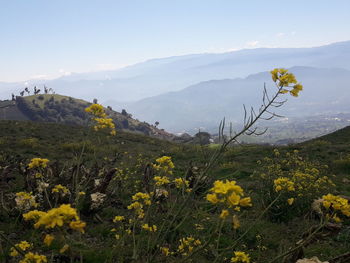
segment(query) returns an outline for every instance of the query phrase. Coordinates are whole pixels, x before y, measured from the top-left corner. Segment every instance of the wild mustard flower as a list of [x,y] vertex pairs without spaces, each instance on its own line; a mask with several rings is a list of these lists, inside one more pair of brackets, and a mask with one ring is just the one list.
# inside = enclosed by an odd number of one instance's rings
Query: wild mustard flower
[[170,253],[169,248],[167,247],[160,247],[160,249],[162,253],[164,256],[168,256]]
[[156,182],[155,183],[156,186],[160,186],[165,185],[170,183],[170,181],[167,176],[156,176],[152,179]]
[[171,157],[167,156],[162,156],[164,157],[157,158],[156,161],[157,164],[153,164],[153,168],[157,170],[157,171],[161,171],[167,174],[172,174],[172,169],[176,168],[175,167],[171,159]]
[[50,246],[53,240],[54,240],[54,236],[49,234],[46,234],[44,240],[45,241],[43,241],[46,246]]
[[329,211],[332,211],[334,214],[332,219],[337,222],[340,222],[341,220],[336,213],[339,212],[346,217],[350,217],[350,205],[348,200],[339,196],[336,196],[331,194],[327,194],[322,197],[322,204],[325,209]]
[[285,177],[281,177],[274,180],[274,188],[276,192],[283,191],[281,190],[290,191],[295,191],[295,189],[294,182],[289,179]]
[[25,220],[35,220],[34,228],[38,228],[43,225],[45,228],[50,228],[61,227],[65,224],[68,224],[72,229],[83,233],[84,231],[85,223],[81,221],[79,217],[75,208],[72,208],[70,204],[62,204],[60,207],[51,209],[47,212],[37,211],[38,210],[31,211],[23,215]]
[[51,192],[54,193],[58,193],[62,195],[63,196],[64,196],[69,193],[69,189],[67,187],[63,186],[60,184],[56,185],[55,185]]
[[26,253],[23,259],[18,262],[21,263],[46,263],[47,261],[47,260],[46,256],[42,255],[41,255],[37,253],[27,252],[29,253]]
[[102,118],[106,117],[106,114],[104,109],[102,105],[98,104],[93,104],[91,105],[85,109],[85,112],[89,113],[95,116],[101,117]]
[[238,229],[240,226],[240,222],[237,216],[238,215],[233,215],[232,219],[232,223],[233,229]]
[[211,193],[207,194],[206,199],[213,204],[222,203],[229,207],[229,208],[233,208],[236,206],[240,206],[245,207],[252,206],[250,197],[242,198],[244,196],[244,192],[242,188],[240,186],[236,185],[236,181],[230,181],[228,180],[224,181],[218,180],[214,182],[214,185],[210,190]]
[[189,186],[189,181],[184,179],[185,178],[176,178],[174,179],[175,187],[179,189],[182,188],[188,188]]
[[180,244],[178,247],[178,252],[185,256],[189,255],[194,249],[194,248],[199,246],[200,244],[201,246],[201,241],[198,239],[196,239],[191,236],[190,237],[182,238],[180,240]]
[[94,127],[92,128],[96,131],[106,129],[110,129],[110,133],[112,136],[116,135],[115,125],[112,119],[108,118],[102,105],[98,104],[93,104],[91,105],[84,110],[94,116],[92,119],[95,123]]
[[84,228],[86,227],[86,223],[80,220],[75,220],[77,221],[71,221],[69,224],[70,228],[74,230],[76,230],[82,233],[86,233],[85,232]]
[[227,209],[223,209],[221,212],[220,217],[221,219],[225,219],[229,214],[229,211]]
[[291,205],[294,203],[295,198],[289,198],[287,201],[288,204]]
[[139,192],[135,194],[132,197],[133,202],[127,207],[130,210],[135,210],[135,212],[138,216],[139,218],[143,218],[144,216],[144,212],[143,208],[145,204],[147,206],[151,205],[150,195],[146,193]]
[[124,220],[126,218],[123,216],[115,216],[113,220],[114,223],[119,222]]
[[[26,241],[22,241],[14,246],[16,247],[16,248],[21,250],[22,251],[26,251],[34,246],[30,243]],[[12,247],[10,251],[10,256],[15,257],[19,255],[18,251],[14,248]]]
[[69,248],[69,246],[70,245],[66,244],[58,251],[62,254],[65,253]]
[[250,258],[248,254],[244,252],[240,251],[235,251],[234,253],[234,257],[231,258],[231,262],[234,263],[250,263]]
[[46,168],[47,166],[47,162],[48,164],[49,160],[44,158],[33,158],[28,165],[29,170],[30,169],[39,168]]
[[150,232],[156,232],[157,230],[157,226],[155,225],[150,226],[149,224],[143,224],[142,227],[142,229],[146,230]]
[[303,90],[303,86],[299,83],[297,81],[294,75],[287,70],[282,68],[276,68],[270,72],[272,77],[272,79],[278,86],[278,87],[282,88],[281,91],[282,94],[287,93],[289,92],[292,96],[297,97],[299,92]]

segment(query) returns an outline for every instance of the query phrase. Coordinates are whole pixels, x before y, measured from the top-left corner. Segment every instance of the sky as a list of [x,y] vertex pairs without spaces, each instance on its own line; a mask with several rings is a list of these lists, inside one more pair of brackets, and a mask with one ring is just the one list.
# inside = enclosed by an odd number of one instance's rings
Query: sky
[[350,0],[295,0],[291,1],[257,0],[94,0],[0,0],[0,81],[13,82],[39,78],[48,79],[77,72],[84,72],[115,69],[154,58],[197,53],[220,53],[245,48],[272,47],[309,47],[350,40]]

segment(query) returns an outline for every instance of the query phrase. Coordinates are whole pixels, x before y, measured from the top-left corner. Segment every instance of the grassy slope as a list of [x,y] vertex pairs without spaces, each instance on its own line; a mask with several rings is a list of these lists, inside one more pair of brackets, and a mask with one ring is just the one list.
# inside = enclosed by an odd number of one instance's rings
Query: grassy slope
[[[181,145],[159,140],[144,136],[127,133],[119,132],[116,137],[109,137],[102,133],[94,134],[87,128],[47,123],[39,123],[12,121],[0,121],[0,159],[6,156],[12,156],[27,163],[30,158],[39,156],[63,163],[68,163],[80,157],[82,147],[86,145],[83,157],[88,163],[101,162],[105,156],[110,156],[117,151],[121,153],[128,152],[132,156],[136,156],[141,153],[151,161],[162,155],[172,156],[177,168],[177,173],[184,173],[189,162],[193,161],[195,165],[201,166],[214,149],[199,149],[201,147]],[[281,152],[298,149],[305,158],[309,158],[331,166],[331,173],[335,174],[334,180],[338,186],[337,192],[343,194],[350,195],[350,183],[344,183],[344,178],[349,178],[346,165],[340,165],[335,162],[350,153],[350,128],[345,128],[333,134],[325,136],[320,139],[292,146],[279,148]],[[266,156],[271,156],[273,147],[268,146],[244,145],[228,149],[218,167],[211,175],[220,178],[235,178],[249,192],[253,195],[254,186],[257,182],[253,181],[250,176],[256,167],[256,161]],[[284,246],[292,245],[288,241],[297,239],[302,231],[301,225],[305,223],[302,219],[293,220],[287,224],[275,224],[263,219],[247,238],[255,239],[255,233],[263,233],[265,245],[271,248],[279,248],[281,242],[285,242]],[[316,243],[306,249],[306,255],[317,255],[321,258],[325,259],[338,254],[343,253],[349,249],[349,244],[338,239],[343,237],[338,237]],[[0,229],[11,229],[16,232],[9,223],[0,223]],[[254,218],[254,214],[260,211],[252,211],[253,215],[246,220],[248,225]],[[99,227],[89,233],[91,235],[97,235]],[[91,262],[99,262],[98,256],[95,260],[91,254]],[[105,248],[101,248],[101,257],[104,252]]]

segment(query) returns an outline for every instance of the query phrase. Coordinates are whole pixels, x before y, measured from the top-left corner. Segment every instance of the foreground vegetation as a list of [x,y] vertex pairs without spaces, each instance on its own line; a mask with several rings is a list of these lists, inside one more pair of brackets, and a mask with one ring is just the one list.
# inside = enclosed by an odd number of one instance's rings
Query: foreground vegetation
[[[144,136],[120,132],[114,133],[114,127],[100,107],[96,105],[88,109],[96,123],[94,129],[54,124],[6,121],[0,122],[0,172],[1,176],[0,249],[1,261],[18,262],[295,262],[301,258],[314,256],[332,262],[347,262],[348,258],[350,230],[349,226],[350,208],[346,196],[350,196],[350,182],[349,129],[304,144],[275,148],[270,146],[232,145],[239,133],[231,136],[216,146],[199,146],[176,144]],[[290,92],[294,95],[298,90],[286,90],[289,83],[295,84],[290,78],[286,85],[281,85],[276,97],[280,94]],[[246,126],[242,132],[249,132],[254,122],[253,118],[246,120]]]

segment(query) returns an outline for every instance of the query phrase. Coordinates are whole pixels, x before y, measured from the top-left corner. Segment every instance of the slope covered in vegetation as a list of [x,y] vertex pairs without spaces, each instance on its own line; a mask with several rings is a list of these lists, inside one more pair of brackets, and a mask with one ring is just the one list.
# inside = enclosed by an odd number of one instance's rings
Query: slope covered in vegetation
[[[11,120],[26,120],[61,123],[73,125],[89,125],[89,115],[85,112],[85,108],[92,104],[83,100],[57,94],[36,94],[38,95],[24,96],[17,96],[14,101],[0,101],[0,119]],[[158,129],[153,125],[133,119],[132,116],[125,111],[119,113],[108,107],[106,110],[107,115],[112,118],[115,125],[118,130],[123,130],[135,132],[156,137],[170,139],[174,137],[174,136],[162,130]]]

